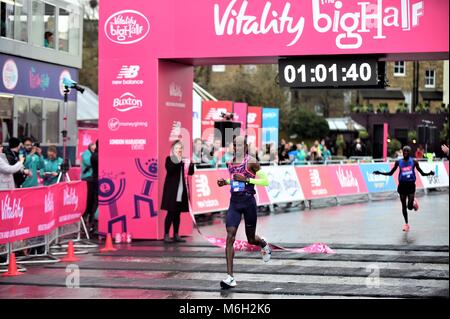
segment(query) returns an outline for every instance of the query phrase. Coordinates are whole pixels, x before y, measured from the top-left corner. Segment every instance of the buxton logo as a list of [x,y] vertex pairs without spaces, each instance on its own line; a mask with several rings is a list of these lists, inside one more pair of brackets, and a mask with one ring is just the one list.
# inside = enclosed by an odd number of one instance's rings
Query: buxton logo
[[120,112],[126,112],[130,110],[138,108],[142,108],[143,102],[142,104],[142,100],[136,98],[132,93],[127,92],[123,94],[118,98],[115,98],[113,102],[113,107]]
[[124,10],[113,14],[106,21],[104,27],[104,31],[108,39],[113,42],[119,44],[130,44],[139,42],[146,37],[150,30],[150,24],[147,18],[140,12],[133,10]]

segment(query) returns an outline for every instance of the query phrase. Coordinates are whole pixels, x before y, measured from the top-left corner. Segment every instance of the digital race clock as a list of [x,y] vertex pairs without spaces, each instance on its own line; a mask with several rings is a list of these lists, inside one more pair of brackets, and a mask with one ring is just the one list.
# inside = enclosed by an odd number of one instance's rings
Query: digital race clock
[[321,59],[297,59],[287,58],[279,60],[279,82],[281,87],[304,88],[324,88],[357,87],[374,87],[381,88],[385,86],[385,63],[374,59]]

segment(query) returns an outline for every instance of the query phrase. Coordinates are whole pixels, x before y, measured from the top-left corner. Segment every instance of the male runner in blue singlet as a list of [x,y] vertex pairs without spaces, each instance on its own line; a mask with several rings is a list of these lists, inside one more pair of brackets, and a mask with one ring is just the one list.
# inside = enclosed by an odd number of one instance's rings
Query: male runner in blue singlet
[[418,202],[415,198],[416,182],[415,168],[423,176],[434,175],[434,172],[424,173],[420,167],[417,160],[410,157],[411,149],[408,145],[403,148],[403,159],[397,160],[394,166],[390,172],[386,172],[374,171],[373,174],[380,175],[392,176],[396,169],[400,168],[398,179],[399,182],[397,190],[399,194],[402,205],[402,211],[405,222],[402,230],[407,233],[410,229],[408,222],[408,214],[407,209],[412,210],[418,210]]

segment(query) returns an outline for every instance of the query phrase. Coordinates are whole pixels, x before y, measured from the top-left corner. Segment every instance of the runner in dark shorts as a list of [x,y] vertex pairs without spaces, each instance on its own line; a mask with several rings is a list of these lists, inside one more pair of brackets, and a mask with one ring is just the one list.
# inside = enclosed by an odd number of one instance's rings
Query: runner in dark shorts
[[271,250],[268,243],[262,238],[256,236],[257,212],[257,206],[255,196],[255,185],[262,186],[268,186],[268,180],[256,159],[249,156],[246,138],[239,136],[234,138],[233,143],[234,155],[231,163],[228,163],[228,170],[230,174],[230,179],[219,179],[217,182],[220,187],[227,185],[231,185],[231,190],[230,204],[226,219],[226,227],[227,233],[226,250],[227,270],[228,274],[227,278],[220,283],[222,288],[226,289],[237,286],[233,275],[234,244],[236,234],[243,214],[244,217],[245,227],[248,243],[254,245],[261,247],[262,257],[265,262],[269,262],[271,255]]
[[405,223],[403,227],[403,231],[407,232],[411,229],[408,223],[408,214],[407,210],[418,210],[419,205],[417,199],[415,199],[416,181],[415,168],[423,176],[434,175],[434,172],[424,173],[421,169],[417,161],[410,157],[411,149],[408,145],[403,148],[403,159],[397,160],[394,166],[390,172],[386,172],[374,171],[373,174],[380,175],[392,176],[398,167],[400,168],[399,177],[398,176],[399,181],[397,190],[399,194],[402,205],[402,211]]

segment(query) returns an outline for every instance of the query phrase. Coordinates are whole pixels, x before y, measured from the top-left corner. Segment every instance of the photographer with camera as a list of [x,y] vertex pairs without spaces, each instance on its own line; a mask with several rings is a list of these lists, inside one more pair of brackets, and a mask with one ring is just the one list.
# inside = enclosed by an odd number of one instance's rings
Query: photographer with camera
[[42,155],[42,151],[39,143],[33,143],[32,138],[26,137],[23,141],[25,160],[25,165],[24,163],[25,168],[29,170],[31,173],[25,180],[22,185],[22,188],[27,188],[39,186],[38,175],[38,170],[44,167],[44,160]]
[[47,153],[47,159],[44,159],[44,164],[41,170],[40,169],[40,174],[44,181],[45,186],[51,185],[57,183],[59,174],[61,171],[61,166],[63,163],[63,159],[57,156],[57,151],[56,146],[48,146]]

